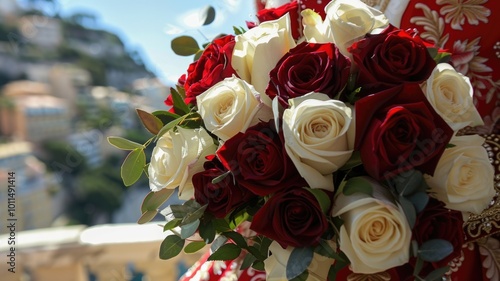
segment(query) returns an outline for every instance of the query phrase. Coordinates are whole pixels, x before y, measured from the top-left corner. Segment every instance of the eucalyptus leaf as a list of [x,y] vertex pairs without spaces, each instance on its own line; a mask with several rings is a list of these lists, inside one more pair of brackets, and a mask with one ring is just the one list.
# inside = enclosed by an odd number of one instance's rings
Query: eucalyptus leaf
[[162,123],[164,125],[165,125],[174,120],[182,116],[179,115],[168,111],[163,110],[159,110],[157,111],[153,111],[152,114],[158,118]]
[[139,224],[143,224],[151,221],[156,216],[158,212],[155,210],[146,210],[146,211],[142,213],[141,217],[138,219],[137,223]]
[[208,257],[208,260],[233,260],[237,258],[240,254],[241,252],[241,248],[234,244],[229,243],[224,245],[223,245],[216,250],[213,254]]
[[446,267],[443,267],[436,269],[427,275],[425,278],[426,281],[437,281],[444,280],[442,279],[446,272],[448,272],[450,268],[449,266],[444,266]]
[[167,231],[172,229],[180,225],[181,221],[181,219],[176,219],[178,218],[171,220],[166,223],[163,229],[163,231]]
[[330,209],[331,205],[331,201],[330,198],[327,193],[320,189],[314,189],[306,187],[303,188],[312,193],[318,202],[323,213],[327,214]]
[[173,103],[174,111],[178,114],[184,115],[189,113],[190,111],[189,107],[188,106],[184,101],[183,97],[177,91],[173,89],[171,89],[171,94]]
[[146,157],[143,149],[138,148],[133,150],[128,154],[123,163],[121,167],[121,176],[125,186],[130,186],[136,182],[139,179],[143,172],[143,168],[146,163]]
[[250,253],[247,253],[240,267],[240,270],[244,270],[250,267],[257,259],[255,256]]
[[214,21],[216,13],[215,9],[211,6],[207,6],[203,11],[203,16],[204,14],[205,19],[203,23],[204,26],[207,25],[211,24]]
[[399,197],[399,200],[398,200],[404,212],[410,227],[412,229],[416,222],[416,218],[417,216],[415,208],[413,204],[407,199],[403,197]]
[[200,48],[197,42],[193,37],[189,36],[179,36],[181,37],[174,38],[171,42],[171,47],[175,54],[182,56],[190,56],[196,54],[200,49]]
[[146,129],[151,133],[155,135],[160,131],[163,126],[162,122],[159,118],[152,114],[147,112],[140,109],[136,109],[136,111],[141,121]]
[[323,256],[334,259],[337,261],[345,262],[345,260],[333,249],[331,247],[328,243],[328,242],[322,239],[318,242],[320,243],[314,248],[314,252],[322,256]]
[[263,261],[259,260],[255,261],[252,265],[252,269],[253,268],[260,271],[265,271],[265,266]]
[[311,247],[304,247],[300,248],[294,248],[291,253],[289,257],[288,262],[286,266],[286,276],[288,280],[294,279],[303,273],[309,266],[313,259],[314,252]]
[[410,196],[406,198],[410,201],[411,201],[415,208],[417,213],[419,213],[423,210],[424,210],[426,206],[429,201],[429,195],[425,192],[417,192],[413,194]]
[[162,128],[158,133],[156,137],[156,141],[157,140],[161,137],[166,133],[171,130],[181,122],[183,121],[184,117],[179,117],[179,118],[172,121],[166,125],[162,127]]
[[216,233],[214,225],[208,220],[202,220],[199,227],[199,234],[206,244],[212,243],[212,242],[215,238]]
[[418,276],[420,273],[424,265],[424,261],[421,258],[417,258],[416,261],[413,273],[414,276]]
[[172,189],[165,189],[165,188],[156,192],[150,191],[146,196],[143,201],[141,206],[141,210],[143,213],[147,211],[157,210],[160,206],[166,202],[174,192],[176,190]]
[[198,208],[198,209],[193,212],[189,213],[183,218],[182,222],[183,224],[187,224],[200,219],[203,215],[208,205],[205,205]]
[[185,242],[185,240],[176,235],[168,235],[163,241],[160,246],[160,250],[159,255],[160,259],[166,260],[174,257],[178,255],[182,250],[184,246]]
[[190,243],[184,247],[184,252],[188,254],[195,253],[200,250],[203,249],[206,245],[206,243],[202,241],[195,241]]
[[422,190],[424,180],[422,173],[414,169],[409,171],[402,173],[395,177],[392,181],[392,183],[395,187],[398,194],[405,197],[410,195],[420,190],[425,192],[426,189]]
[[372,196],[373,192],[373,189],[371,184],[369,180],[368,180],[364,177],[354,177],[347,180],[344,187],[343,188],[343,194],[347,196],[351,195],[355,193],[361,193],[366,194]]
[[213,242],[211,245],[211,249],[213,253],[214,252],[217,251],[220,247],[224,245],[229,240],[224,236],[218,236]]
[[308,278],[309,274],[308,270],[305,270],[303,273],[296,277],[290,280],[291,281],[306,281]]
[[111,136],[107,138],[107,139],[110,144],[119,149],[126,150],[132,150],[144,148],[144,145],[131,141],[121,137]]
[[225,232],[220,234],[230,239],[237,245],[241,248],[247,248],[248,246],[246,241],[244,237],[239,233],[232,231],[228,232]]
[[182,225],[180,226],[181,230],[180,234],[182,239],[186,239],[190,237],[195,234],[198,229],[198,227],[200,224],[200,220],[196,220],[188,224]]
[[453,245],[449,241],[441,239],[433,239],[423,243],[419,248],[418,253],[418,257],[425,261],[432,262],[437,262],[443,259],[449,255],[453,252]]
[[348,161],[339,169],[343,171],[349,170],[362,164],[361,157],[361,155],[359,151],[355,150],[352,154]]

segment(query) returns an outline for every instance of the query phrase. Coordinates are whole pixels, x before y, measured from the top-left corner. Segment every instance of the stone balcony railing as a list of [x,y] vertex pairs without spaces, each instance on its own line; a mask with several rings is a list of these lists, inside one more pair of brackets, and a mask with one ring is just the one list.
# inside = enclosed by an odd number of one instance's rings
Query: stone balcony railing
[[[163,233],[162,227],[154,223],[143,225],[131,224],[103,225],[90,227],[80,226],[57,227],[0,235],[0,280],[5,281],[116,281],[130,281],[134,272],[144,275],[142,280],[155,281],[160,280],[164,281],[177,280],[183,269],[192,264],[200,257],[202,253],[189,255],[183,253],[175,258],[167,261],[159,259],[159,251],[160,245],[167,233]],[[9,242],[12,236],[15,240],[15,245]],[[15,273],[11,272],[14,267]]]

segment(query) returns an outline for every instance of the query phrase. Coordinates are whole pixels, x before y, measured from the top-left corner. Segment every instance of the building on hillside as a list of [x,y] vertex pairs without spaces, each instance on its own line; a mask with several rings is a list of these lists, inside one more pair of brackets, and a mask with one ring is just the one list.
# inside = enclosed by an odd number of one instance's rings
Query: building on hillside
[[116,88],[112,87],[97,86],[92,88],[91,94],[96,103],[98,107],[106,109],[111,110],[117,122],[118,123],[114,125],[118,125],[125,129],[129,129],[134,127],[137,123],[137,116],[134,108],[131,102],[131,95],[125,92],[119,91]]
[[10,100],[12,104],[10,107],[0,107],[0,114],[2,121],[0,124],[0,134],[5,137],[8,137],[14,140],[20,140],[34,142],[40,142],[45,140],[66,137],[71,131],[68,104],[65,100],[50,95],[50,88],[46,84],[30,81],[18,81],[7,84],[3,89],[4,96]]
[[91,130],[78,132],[73,134],[69,135],[67,139],[69,143],[73,147],[83,156],[85,157],[87,165],[91,168],[95,168],[102,164],[103,160],[102,147],[106,141],[102,132],[96,129]]
[[[16,231],[44,228],[51,226],[56,217],[63,212],[64,205],[63,198],[57,195],[60,189],[59,185],[51,175],[46,174],[46,169],[44,164],[34,157],[30,143],[24,142],[12,142],[8,143],[0,144],[0,180],[4,183],[9,183],[14,192],[10,192],[7,188],[0,189],[0,202],[13,202],[13,206],[8,212],[7,207],[5,203],[5,211],[0,212],[0,229],[0,233],[8,233],[8,228],[3,224],[8,223],[8,218],[16,218]],[[15,201],[8,201],[9,198]]]
[[68,101],[71,114],[71,118],[75,118],[79,111],[79,106],[92,106],[94,103],[91,94],[92,77],[88,71],[71,64],[56,64],[51,68],[49,75],[49,84],[51,85],[54,96],[64,99]]
[[28,42],[37,46],[48,49],[59,47],[63,40],[62,26],[60,20],[58,19],[37,15],[28,15],[20,18],[19,23],[19,30],[21,34]]
[[133,89],[137,94],[146,98],[144,106],[158,110],[168,110],[164,102],[168,96],[171,88],[167,86],[163,83],[157,78],[144,78],[135,80],[133,84]]

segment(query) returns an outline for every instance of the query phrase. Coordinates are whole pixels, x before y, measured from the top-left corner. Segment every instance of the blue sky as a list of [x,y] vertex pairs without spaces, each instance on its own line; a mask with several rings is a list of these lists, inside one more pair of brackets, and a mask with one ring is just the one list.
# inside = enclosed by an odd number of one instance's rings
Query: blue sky
[[[66,15],[79,11],[90,12],[98,17],[97,26],[115,32],[125,41],[126,45],[141,52],[145,60],[156,73],[165,81],[176,81],[178,77],[186,71],[188,64],[192,61],[192,57],[179,57],[172,52],[170,45],[172,39],[181,35],[189,35],[195,37],[200,44],[208,42],[204,37],[211,38],[221,33],[232,33],[232,26],[246,26],[244,21],[256,21],[255,14],[254,1],[248,0],[59,0],[61,14]],[[216,11],[216,17],[214,22],[207,26],[196,27],[197,15],[207,5],[213,6]]]

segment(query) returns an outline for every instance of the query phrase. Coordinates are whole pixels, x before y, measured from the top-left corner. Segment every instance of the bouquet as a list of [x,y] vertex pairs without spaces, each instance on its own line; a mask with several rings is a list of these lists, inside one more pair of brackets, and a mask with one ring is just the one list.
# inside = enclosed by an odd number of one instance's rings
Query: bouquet
[[[483,124],[472,102],[473,90],[469,80],[446,62],[450,54],[422,40],[414,30],[401,30],[391,25],[382,13],[356,0],[334,0],[325,7],[324,18],[312,10],[303,10],[299,21],[288,13],[297,9],[297,1],[269,12],[274,19],[243,29],[235,27],[235,35],[226,35],[213,40],[189,67],[166,101],[172,109],[150,113],[138,110],[138,114],[144,125],[153,135],[147,143],[140,144],[117,137],[109,137],[109,142],[119,148],[131,151],[122,165],[122,176],[126,185],[131,185],[146,171],[152,191],[144,199],[140,223],[148,222],[160,212],[165,218],[164,230],[168,233],[160,248],[160,258],[169,259],[182,252],[196,252],[211,243],[210,260],[230,260],[245,255],[241,268],[265,269],[268,280],[344,280],[402,280],[409,277],[419,280],[433,280],[448,274],[450,262],[459,255],[466,238],[462,227],[468,215],[481,213],[495,196],[494,173],[480,135],[460,135],[462,128]],[[157,210],[176,191],[184,203]],[[148,164],[143,149],[152,144],[154,148]],[[251,236],[239,229],[245,223],[252,232]]]

